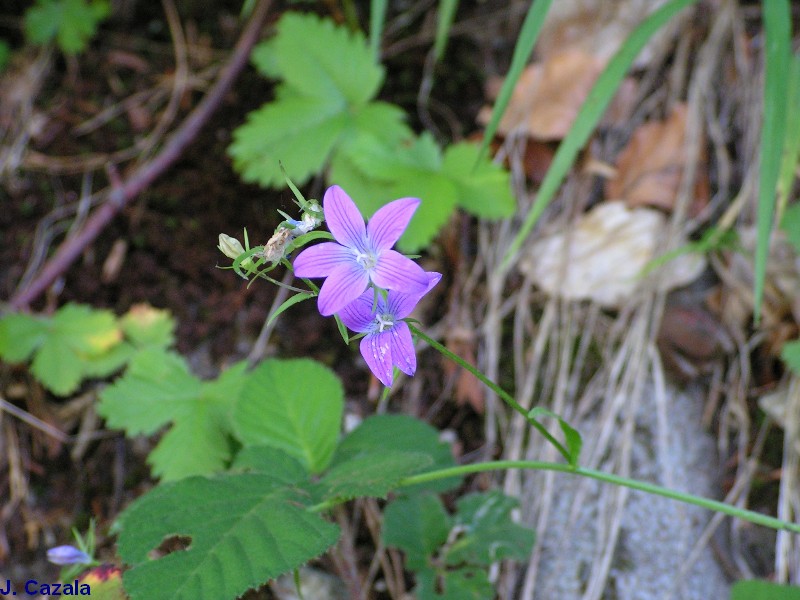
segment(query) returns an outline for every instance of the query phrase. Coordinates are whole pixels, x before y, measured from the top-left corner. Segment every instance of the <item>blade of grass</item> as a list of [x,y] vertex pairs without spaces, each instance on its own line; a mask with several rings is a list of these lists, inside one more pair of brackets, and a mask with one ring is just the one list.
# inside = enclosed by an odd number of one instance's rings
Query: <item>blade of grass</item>
[[671,0],[652,13],[633,31],[600,75],[581,108],[569,132],[561,143],[540,187],[535,201],[525,218],[524,222],[503,259],[501,270],[508,268],[540,216],[554,196],[574,161],[579,151],[583,148],[636,57],[655,33],[673,18],[678,13],[698,0]]
[[370,5],[370,32],[369,37],[370,49],[374,57],[376,62],[380,62],[380,49],[382,33],[384,26],[388,4],[388,0],[371,0]]
[[512,94],[532,51],[550,7],[552,0],[535,0],[528,11],[515,46],[509,70],[499,93],[483,138],[476,164],[477,165],[484,155],[497,130],[500,121],[510,101]]
[[448,40],[449,34],[459,2],[459,0],[440,0],[438,11],[438,17],[435,41],[434,44],[434,55],[437,62],[441,60]]
[[757,238],[754,269],[754,323],[759,324],[770,240],[773,224],[777,185],[781,162],[786,122],[786,105],[788,90],[788,72],[791,55],[791,12],[788,0],[762,0],[765,42],[764,55],[764,79],[763,112],[759,166],[759,185],[757,219]]
[[795,172],[800,156],[800,54],[795,54],[791,59],[787,108],[784,149],[777,187],[777,196],[778,218],[779,223],[786,207],[795,177]]

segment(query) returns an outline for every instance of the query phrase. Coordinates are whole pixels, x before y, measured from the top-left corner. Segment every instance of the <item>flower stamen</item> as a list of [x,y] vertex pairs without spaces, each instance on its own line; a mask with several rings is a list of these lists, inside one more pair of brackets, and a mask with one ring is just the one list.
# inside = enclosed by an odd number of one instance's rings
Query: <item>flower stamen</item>
[[378,332],[381,333],[392,328],[395,322],[393,315],[387,313],[376,315],[375,322],[378,327]]

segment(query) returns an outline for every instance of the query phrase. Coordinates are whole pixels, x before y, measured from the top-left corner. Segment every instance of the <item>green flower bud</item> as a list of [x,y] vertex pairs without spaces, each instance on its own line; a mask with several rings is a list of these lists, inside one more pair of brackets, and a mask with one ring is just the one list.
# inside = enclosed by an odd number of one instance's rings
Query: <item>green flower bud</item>
[[239,255],[245,252],[245,251],[242,245],[237,239],[222,233],[219,236],[219,243],[218,247],[221,252],[228,257],[235,260]]

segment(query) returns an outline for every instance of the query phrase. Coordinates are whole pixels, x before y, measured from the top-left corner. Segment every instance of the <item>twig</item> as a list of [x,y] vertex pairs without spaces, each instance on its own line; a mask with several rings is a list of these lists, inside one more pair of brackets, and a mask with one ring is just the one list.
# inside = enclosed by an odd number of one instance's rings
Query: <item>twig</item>
[[40,273],[30,284],[16,292],[9,302],[10,307],[17,310],[27,306],[50,286],[94,240],[125,205],[143,191],[178,159],[219,105],[235,79],[248,60],[251,49],[256,42],[268,12],[271,0],[259,0],[246,27],[241,36],[228,63],[214,85],[194,110],[184,121],[157,156],[143,165],[120,186],[112,189],[108,195],[106,202],[93,213],[80,232],[70,239],[64,241],[55,254],[45,265]]

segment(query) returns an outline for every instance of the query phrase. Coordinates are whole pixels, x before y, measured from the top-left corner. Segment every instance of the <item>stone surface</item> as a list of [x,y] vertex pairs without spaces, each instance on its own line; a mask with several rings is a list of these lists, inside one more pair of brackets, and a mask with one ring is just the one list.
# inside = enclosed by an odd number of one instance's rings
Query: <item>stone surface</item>
[[[533,600],[573,600],[593,598],[613,600],[693,600],[728,599],[729,584],[709,548],[705,548],[694,558],[689,558],[692,548],[711,516],[709,512],[689,505],[635,491],[630,492],[622,515],[620,534],[611,562],[608,579],[602,589],[587,590],[589,575],[599,559],[598,532],[608,524],[615,500],[613,486],[562,475],[556,477],[556,495],[547,529],[542,537],[542,557]],[[702,400],[671,391],[667,395],[667,426],[666,451],[659,451],[657,411],[646,399],[637,414],[631,457],[631,475],[635,478],[650,481],[707,497],[718,498],[716,452],[713,440],[700,426]],[[578,425],[585,439],[592,439],[594,424],[586,422]],[[585,494],[577,509],[572,505],[577,493]]]

